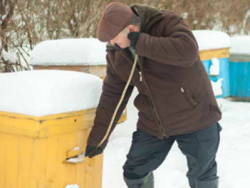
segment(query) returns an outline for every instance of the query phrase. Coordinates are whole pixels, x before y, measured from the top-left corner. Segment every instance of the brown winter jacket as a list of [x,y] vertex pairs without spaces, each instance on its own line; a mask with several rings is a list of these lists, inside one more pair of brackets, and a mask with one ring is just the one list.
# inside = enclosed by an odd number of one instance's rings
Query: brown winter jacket
[[[137,128],[152,134],[161,139],[169,136],[187,133],[201,129],[214,123],[221,119],[221,112],[217,104],[208,75],[199,57],[198,46],[196,41],[192,33],[184,22],[182,18],[169,11],[160,11],[151,7],[140,5],[134,5],[130,8],[141,18],[141,28],[139,38],[134,52],[139,55],[139,65],[136,69],[131,83],[112,127],[113,130],[127,103],[132,92],[134,86],[138,88],[139,93],[133,102],[139,112],[139,119],[137,123]],[[122,49],[117,46],[112,46],[108,43],[107,48],[107,74],[104,81],[102,94],[97,109],[93,127],[88,139],[88,144],[95,147],[102,139],[105,134],[106,130],[130,73],[133,62],[132,56],[127,49]],[[107,145],[107,140],[102,146],[103,149]],[[142,75],[142,81],[140,81],[140,75]]]

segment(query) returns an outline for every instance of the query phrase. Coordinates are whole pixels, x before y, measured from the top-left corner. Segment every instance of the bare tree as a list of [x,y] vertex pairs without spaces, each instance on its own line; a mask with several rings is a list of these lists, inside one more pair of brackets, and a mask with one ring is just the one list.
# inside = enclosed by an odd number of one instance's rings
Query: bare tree
[[[18,62],[19,66],[21,65],[20,60],[24,61],[27,65],[26,66],[29,70],[28,61],[29,53],[35,45],[44,40],[67,38],[95,37],[97,24],[103,10],[112,0],[43,0],[39,1],[35,0],[1,0],[0,5],[0,22],[1,26],[0,35],[0,69],[7,71],[14,71],[6,65],[6,59],[3,59],[3,50],[9,53],[13,51],[18,54],[14,64]],[[135,3],[139,3],[154,6],[159,9],[164,9],[173,11],[183,17],[191,29],[214,29],[224,31],[231,35],[238,34],[250,34],[250,0],[196,0],[139,0]],[[134,0],[121,0],[119,1],[130,5],[134,4]],[[15,68],[14,70],[23,70]]]
[[9,36],[7,35],[8,31],[8,26],[14,14],[14,10],[17,3],[17,0],[2,0],[0,4],[0,22],[1,26],[0,31],[0,72],[12,72],[17,70],[21,68],[20,64],[17,60],[9,51],[9,45],[8,47],[9,41]]

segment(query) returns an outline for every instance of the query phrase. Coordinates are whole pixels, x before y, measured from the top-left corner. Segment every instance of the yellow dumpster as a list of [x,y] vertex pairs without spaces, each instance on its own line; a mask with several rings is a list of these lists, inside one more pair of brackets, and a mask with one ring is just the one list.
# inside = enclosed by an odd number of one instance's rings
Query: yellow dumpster
[[0,188],[65,188],[70,185],[81,188],[101,188],[102,176],[102,155],[92,159],[87,158],[83,159],[78,155],[85,151],[86,140],[93,122],[95,110],[87,110],[41,117],[37,117],[5,112],[0,112],[0,154],[1,158],[0,163]]
[[[102,166],[103,156],[101,155],[91,159],[86,158],[82,155],[85,150],[87,140],[95,115],[96,107],[101,90],[102,80],[95,76],[71,71],[53,71],[32,71],[13,73],[6,73],[0,74],[0,137],[0,188],[101,188],[102,180]],[[72,109],[72,111],[67,110]]]

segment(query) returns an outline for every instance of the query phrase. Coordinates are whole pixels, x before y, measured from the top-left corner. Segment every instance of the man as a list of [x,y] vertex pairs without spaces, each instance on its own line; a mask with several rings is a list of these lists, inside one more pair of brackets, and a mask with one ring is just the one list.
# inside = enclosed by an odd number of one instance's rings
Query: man
[[130,7],[121,3],[113,2],[108,5],[104,11],[100,20],[97,31],[97,36],[100,41],[109,42],[107,46],[107,74],[103,86],[103,91],[97,109],[93,127],[90,133],[86,150],[86,156],[92,157],[101,153],[107,144],[107,140],[99,147],[97,147],[104,136],[111,118],[125,86],[131,71],[134,58],[138,54],[139,59],[131,82],[117,114],[111,130],[113,130],[132,93],[133,87],[137,87],[139,93],[133,102],[139,112],[139,119],[137,123],[137,129],[134,133],[131,147],[127,156],[127,160],[123,167],[124,171],[124,180],[129,188],[154,188],[153,171],[161,165],[175,141],[182,152],[186,157],[188,164],[187,176],[191,188],[218,188],[217,166],[215,158],[219,143],[219,136],[221,128],[218,122],[221,118],[221,113],[214,96],[209,78],[199,57],[197,42],[182,18],[169,11],[158,10],[152,7],[137,4]]

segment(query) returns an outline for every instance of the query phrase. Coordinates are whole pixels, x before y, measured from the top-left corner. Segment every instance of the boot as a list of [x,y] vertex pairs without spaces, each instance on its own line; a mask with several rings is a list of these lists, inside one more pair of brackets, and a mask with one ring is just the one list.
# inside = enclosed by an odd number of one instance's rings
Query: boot
[[219,185],[218,178],[217,178],[213,180],[210,180],[202,181],[198,180],[190,181],[189,183],[191,188],[218,188],[218,183]]
[[139,179],[128,179],[124,177],[124,180],[128,187],[129,188],[154,188],[154,177],[152,172],[150,173],[144,177]]

